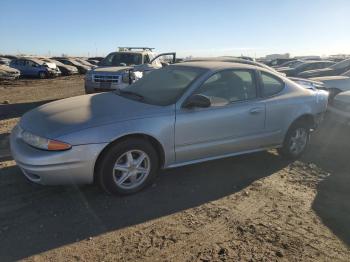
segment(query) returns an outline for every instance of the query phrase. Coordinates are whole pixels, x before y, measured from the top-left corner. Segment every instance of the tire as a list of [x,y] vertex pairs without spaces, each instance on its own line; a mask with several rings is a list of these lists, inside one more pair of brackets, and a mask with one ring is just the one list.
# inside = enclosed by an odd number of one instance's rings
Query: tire
[[298,159],[305,151],[308,145],[310,137],[310,127],[307,123],[300,121],[292,125],[289,129],[284,140],[283,146],[282,147],[277,149],[278,153],[284,158],[286,159],[293,160]]
[[144,139],[135,138],[133,139],[127,139],[113,145],[104,153],[98,164],[96,172],[96,181],[103,190],[108,193],[126,195],[135,193],[150,185],[154,180],[158,174],[159,166],[158,154],[152,145]]
[[41,71],[41,73],[40,71],[38,75],[40,79],[46,79],[47,78],[47,74],[43,71]]

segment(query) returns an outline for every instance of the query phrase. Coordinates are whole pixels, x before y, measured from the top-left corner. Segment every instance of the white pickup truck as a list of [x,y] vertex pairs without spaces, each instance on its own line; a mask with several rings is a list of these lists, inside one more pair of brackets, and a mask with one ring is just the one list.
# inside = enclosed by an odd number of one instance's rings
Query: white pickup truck
[[110,53],[99,63],[98,67],[94,68],[86,73],[85,82],[85,91],[87,94],[91,93],[107,91],[123,88],[140,78],[146,73],[153,70],[158,69],[170,63],[174,63],[176,59],[176,53],[164,53],[156,55],[153,51],[153,48],[145,47],[119,47],[119,51]]

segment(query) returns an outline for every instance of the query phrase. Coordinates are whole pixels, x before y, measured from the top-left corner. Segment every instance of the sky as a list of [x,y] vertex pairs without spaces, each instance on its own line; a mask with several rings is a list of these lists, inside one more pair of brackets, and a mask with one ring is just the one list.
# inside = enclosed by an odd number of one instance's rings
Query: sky
[[248,55],[254,57],[259,57],[273,53],[289,53],[293,55],[327,55],[343,53],[350,53],[350,0],[176,0],[122,0],[0,0],[0,53],[7,54],[57,55],[86,56],[103,56],[116,50],[118,46],[143,46],[154,47],[157,53],[176,51],[179,57],[191,56]]

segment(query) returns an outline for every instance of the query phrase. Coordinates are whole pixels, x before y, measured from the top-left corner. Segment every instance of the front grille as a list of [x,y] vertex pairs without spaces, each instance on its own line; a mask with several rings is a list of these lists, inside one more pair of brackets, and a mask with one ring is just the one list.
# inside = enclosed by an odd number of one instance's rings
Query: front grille
[[120,76],[116,75],[94,75],[94,82],[101,83],[105,82],[112,83],[118,83],[119,81]]

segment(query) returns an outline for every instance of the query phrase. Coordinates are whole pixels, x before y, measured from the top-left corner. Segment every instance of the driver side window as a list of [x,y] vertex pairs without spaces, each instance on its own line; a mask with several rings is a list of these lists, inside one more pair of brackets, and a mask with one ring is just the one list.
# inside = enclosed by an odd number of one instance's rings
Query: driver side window
[[197,91],[196,94],[201,94],[206,96],[210,98],[212,107],[224,106],[233,102],[244,101],[256,98],[257,96],[257,92],[254,75],[253,71],[249,70],[238,70],[226,70],[216,73],[207,79],[203,84]]

